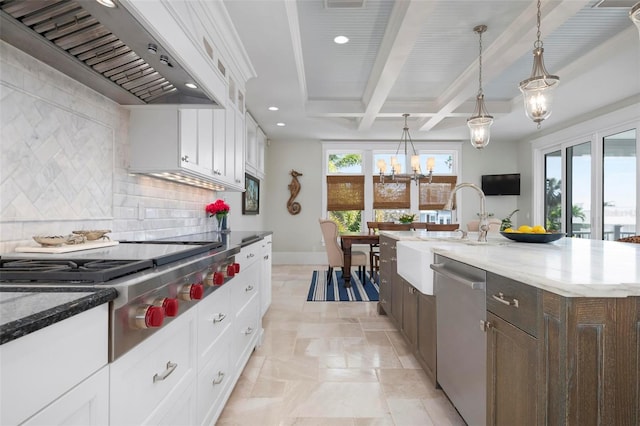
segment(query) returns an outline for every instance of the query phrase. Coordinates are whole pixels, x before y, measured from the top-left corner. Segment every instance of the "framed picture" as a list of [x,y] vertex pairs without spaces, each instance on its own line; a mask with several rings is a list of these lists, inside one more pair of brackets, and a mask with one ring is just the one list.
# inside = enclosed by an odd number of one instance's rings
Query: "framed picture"
[[245,190],[243,198],[242,207],[242,213],[245,215],[254,215],[259,214],[260,185],[260,181],[256,178],[245,172]]

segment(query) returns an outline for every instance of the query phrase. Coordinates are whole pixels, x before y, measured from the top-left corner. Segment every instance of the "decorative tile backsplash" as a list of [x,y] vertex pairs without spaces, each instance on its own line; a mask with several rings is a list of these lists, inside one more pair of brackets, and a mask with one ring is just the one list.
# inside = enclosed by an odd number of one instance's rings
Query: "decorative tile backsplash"
[[212,191],[129,174],[127,170],[128,159],[128,110],[6,43],[0,42],[0,253],[13,250],[17,245],[33,244],[31,236],[41,234],[66,234],[77,229],[112,229],[111,238],[158,238],[213,230],[215,223],[206,217],[203,207],[217,197]]

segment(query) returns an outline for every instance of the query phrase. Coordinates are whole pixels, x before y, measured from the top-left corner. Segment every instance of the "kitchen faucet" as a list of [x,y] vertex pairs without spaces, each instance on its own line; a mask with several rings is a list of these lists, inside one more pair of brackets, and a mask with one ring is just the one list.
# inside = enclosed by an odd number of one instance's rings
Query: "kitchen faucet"
[[456,192],[460,189],[466,187],[472,188],[478,192],[480,197],[480,214],[479,233],[478,242],[487,242],[487,234],[489,229],[489,225],[486,212],[485,205],[485,195],[483,191],[476,185],[471,183],[461,183],[456,185],[450,195],[443,209],[446,210],[452,210],[453,200]]

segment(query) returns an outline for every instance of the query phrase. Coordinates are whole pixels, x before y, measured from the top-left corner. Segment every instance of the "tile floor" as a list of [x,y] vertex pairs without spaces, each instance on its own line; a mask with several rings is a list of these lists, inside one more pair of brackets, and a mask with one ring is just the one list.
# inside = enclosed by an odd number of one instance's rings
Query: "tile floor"
[[441,390],[437,390],[425,374],[388,318],[376,314],[376,302],[305,302],[313,269],[322,268],[308,265],[274,265],[272,277],[272,303],[263,321],[265,332],[264,342],[252,355],[216,425],[302,425],[307,426],[422,425],[465,425]]

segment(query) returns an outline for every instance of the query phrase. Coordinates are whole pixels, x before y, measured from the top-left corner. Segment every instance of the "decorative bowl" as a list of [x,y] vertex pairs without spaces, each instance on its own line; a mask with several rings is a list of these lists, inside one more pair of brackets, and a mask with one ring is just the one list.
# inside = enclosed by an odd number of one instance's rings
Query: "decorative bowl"
[[519,242],[532,243],[546,243],[555,241],[560,239],[566,235],[563,233],[528,233],[504,232],[500,232],[501,235],[511,240]]
[[112,231],[110,230],[78,230],[76,231],[72,231],[74,235],[75,234],[81,235],[85,237],[87,241],[92,241],[100,239],[105,239],[109,240],[109,236],[104,235]]
[[38,235],[40,236],[34,236],[32,237],[36,242],[44,247],[55,247],[60,246],[67,243],[69,236],[44,236]]

